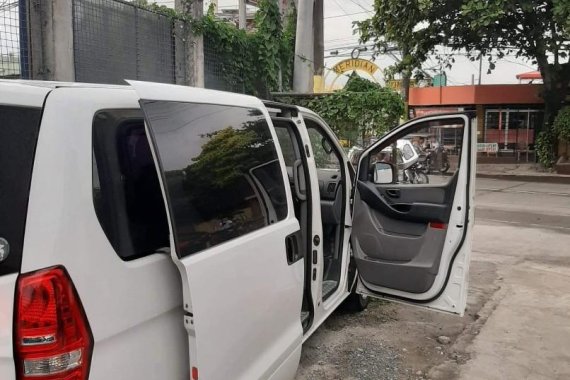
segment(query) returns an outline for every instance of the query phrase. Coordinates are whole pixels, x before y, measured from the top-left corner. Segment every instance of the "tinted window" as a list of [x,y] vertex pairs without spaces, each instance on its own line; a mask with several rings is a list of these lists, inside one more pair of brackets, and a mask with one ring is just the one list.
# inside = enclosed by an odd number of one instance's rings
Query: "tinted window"
[[275,129],[277,137],[279,141],[282,153],[287,167],[292,167],[296,159],[296,153],[293,144],[293,136],[290,135],[290,130],[286,127],[281,127],[276,123],[274,122]]
[[0,264],[0,276],[20,271],[25,226],[34,154],[38,135],[41,116],[41,109],[7,106],[0,106],[0,140],[2,144],[0,151],[0,237],[9,244],[2,243],[0,249],[3,249],[2,255],[8,254]]
[[285,218],[287,214],[287,206],[285,188],[276,150],[268,125],[260,110],[228,106],[166,102],[143,101],[143,108],[152,130],[160,159],[170,204],[178,255],[185,256],[243,235]]
[[333,169],[340,170],[340,160],[335,151],[329,137],[325,135],[315,123],[310,120],[306,120],[307,129],[315,158],[315,162],[318,169]]
[[126,260],[138,258],[151,254],[162,248],[169,246],[169,233],[165,208],[156,169],[144,127],[144,121],[141,110],[109,110],[99,112],[94,118],[94,137],[93,184],[95,209],[102,228],[119,256]]

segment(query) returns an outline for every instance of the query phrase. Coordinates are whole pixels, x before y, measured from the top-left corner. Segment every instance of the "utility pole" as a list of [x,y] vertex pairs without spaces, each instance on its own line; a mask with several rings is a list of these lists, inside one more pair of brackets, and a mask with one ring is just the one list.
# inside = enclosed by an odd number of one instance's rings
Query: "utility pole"
[[[182,40],[185,48],[185,66],[185,72],[183,76],[181,82],[188,85],[198,87],[204,87],[204,51],[203,36],[200,34],[194,34],[186,24],[186,38]],[[203,0],[194,0],[190,2],[185,0],[175,0],[175,9],[180,12],[188,14],[194,19],[200,19],[203,15]]]
[[479,72],[478,85],[481,85],[482,69],[483,56],[481,53],[479,60]]
[[239,17],[238,15],[239,21],[239,29],[246,29],[246,22],[247,24],[246,16],[247,18],[246,9],[246,0],[238,0],[239,2]]
[[314,57],[313,42],[314,44],[313,31],[313,14],[314,0],[298,0],[297,17],[297,23],[295,49],[294,65],[293,88],[296,93],[309,93],[313,90]]
[[321,76],[324,74],[324,0],[314,0],[314,11],[313,15],[314,35],[314,74]]

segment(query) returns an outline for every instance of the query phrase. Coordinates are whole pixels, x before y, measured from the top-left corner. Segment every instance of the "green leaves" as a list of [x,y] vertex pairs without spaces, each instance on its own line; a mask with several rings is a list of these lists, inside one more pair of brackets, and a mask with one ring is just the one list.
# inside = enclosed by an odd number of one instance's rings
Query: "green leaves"
[[208,48],[214,50],[215,55],[221,64],[224,77],[230,83],[243,83],[245,93],[266,97],[270,91],[277,91],[279,87],[279,72],[282,71],[283,82],[287,84],[291,82],[294,53],[295,29],[295,23],[290,21],[292,13],[295,18],[294,9],[290,9],[285,30],[283,26],[277,0],[261,0],[257,2],[259,8],[255,18],[256,31],[250,32],[238,29],[235,25],[215,18],[213,12],[208,12],[197,24],[193,31],[202,33],[208,44]]
[[429,52],[433,51],[436,45],[441,42],[441,35],[435,15],[439,14],[445,16],[446,8],[440,5],[444,0],[374,0],[374,14],[370,19],[354,23],[355,31],[359,33],[361,43],[373,43],[376,53],[383,54],[388,49],[395,46],[402,54],[401,60],[388,68],[390,75],[400,74],[405,77],[411,77],[415,71],[420,69]]
[[295,104],[309,108],[323,117],[340,138],[355,141],[363,134],[381,135],[397,124],[404,111],[404,104],[398,93],[356,75],[351,77],[343,90],[332,93],[311,98],[283,98],[278,100]]
[[556,136],[560,139],[570,143],[570,106],[566,106],[560,110],[553,124],[553,130]]

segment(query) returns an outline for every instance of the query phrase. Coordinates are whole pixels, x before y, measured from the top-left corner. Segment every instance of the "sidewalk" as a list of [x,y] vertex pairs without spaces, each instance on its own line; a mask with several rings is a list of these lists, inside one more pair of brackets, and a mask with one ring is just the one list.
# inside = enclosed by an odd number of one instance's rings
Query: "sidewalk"
[[570,184],[570,175],[562,175],[543,171],[537,164],[477,164],[477,178],[487,178],[507,180],[530,182],[557,183]]

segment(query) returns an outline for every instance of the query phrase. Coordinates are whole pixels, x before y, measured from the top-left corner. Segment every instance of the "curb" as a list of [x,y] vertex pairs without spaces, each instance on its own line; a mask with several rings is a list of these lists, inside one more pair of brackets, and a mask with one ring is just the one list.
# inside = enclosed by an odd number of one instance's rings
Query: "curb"
[[501,174],[481,173],[477,173],[476,176],[478,178],[482,178],[495,179],[526,182],[539,182],[543,183],[564,184],[570,184],[570,175],[537,175]]

